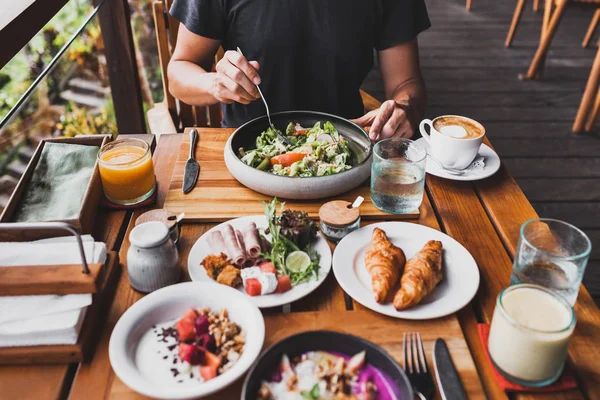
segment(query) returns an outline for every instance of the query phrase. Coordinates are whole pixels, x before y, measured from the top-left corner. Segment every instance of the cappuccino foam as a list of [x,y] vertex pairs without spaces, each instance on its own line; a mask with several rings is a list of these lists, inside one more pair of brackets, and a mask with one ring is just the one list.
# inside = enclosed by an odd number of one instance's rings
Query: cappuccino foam
[[484,131],[483,127],[471,120],[456,116],[442,116],[434,120],[433,125],[436,130],[443,135],[459,139],[474,139],[483,135]]

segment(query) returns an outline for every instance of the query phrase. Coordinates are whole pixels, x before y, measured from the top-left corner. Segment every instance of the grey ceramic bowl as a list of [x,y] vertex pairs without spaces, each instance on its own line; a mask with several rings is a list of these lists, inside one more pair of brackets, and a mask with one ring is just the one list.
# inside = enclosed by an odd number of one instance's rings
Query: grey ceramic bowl
[[224,159],[229,172],[241,183],[251,189],[264,194],[285,199],[316,199],[339,195],[358,186],[366,180],[370,175],[372,156],[372,146],[367,134],[360,126],[340,117],[324,113],[308,111],[290,111],[271,114],[271,119],[276,128],[284,132],[289,122],[297,122],[306,127],[311,127],[318,121],[324,122],[330,121],[344,138],[348,140],[353,156],[352,169],[333,175],[318,177],[289,177],[276,175],[250,167],[241,161],[238,155],[238,148],[252,149],[256,147],[255,140],[258,135],[268,128],[269,124],[266,115],[250,121],[238,128],[230,137],[225,147],[224,154]]

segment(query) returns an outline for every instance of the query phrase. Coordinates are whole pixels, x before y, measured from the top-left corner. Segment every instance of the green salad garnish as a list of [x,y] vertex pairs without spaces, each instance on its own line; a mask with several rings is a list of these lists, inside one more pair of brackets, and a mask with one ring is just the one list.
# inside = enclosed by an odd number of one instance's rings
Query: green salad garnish
[[239,149],[239,154],[243,162],[252,167],[278,175],[296,177],[307,177],[332,175],[352,168],[351,162],[352,154],[348,146],[348,142],[340,135],[331,122],[326,121],[321,128],[321,123],[317,122],[312,128],[304,128],[298,124],[290,122],[285,133],[279,132],[285,136],[292,144],[287,144],[279,138],[274,130],[270,127],[256,138],[256,148],[252,150]]
[[[276,209],[279,202],[275,197],[270,203],[263,202],[265,213],[268,223],[268,229],[265,233],[270,234],[271,238],[270,242],[271,246],[270,251],[263,256],[271,261],[279,274],[290,276],[290,281],[293,286],[303,282],[318,278],[318,272],[320,257],[319,253],[310,247],[310,242],[316,237],[317,229],[313,221],[309,219],[306,213],[295,211],[293,219],[283,218],[277,215]],[[303,251],[308,254],[310,261],[306,268],[295,270],[290,269],[286,264],[287,255],[297,251]]]

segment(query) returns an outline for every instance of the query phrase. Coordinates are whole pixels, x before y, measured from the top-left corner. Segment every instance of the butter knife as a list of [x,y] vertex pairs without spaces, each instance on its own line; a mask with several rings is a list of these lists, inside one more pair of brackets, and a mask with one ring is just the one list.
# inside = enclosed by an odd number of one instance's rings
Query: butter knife
[[182,190],[184,194],[189,193],[195,187],[200,171],[200,167],[198,163],[195,159],[195,152],[196,146],[198,139],[198,134],[196,129],[191,129],[189,133],[190,139],[190,150],[189,157],[186,163],[184,171],[184,176]]
[[444,339],[438,338],[435,343],[434,347],[433,358],[437,380],[439,387],[441,396],[443,400],[467,400],[468,398],[463,387],[459,376],[453,362]]

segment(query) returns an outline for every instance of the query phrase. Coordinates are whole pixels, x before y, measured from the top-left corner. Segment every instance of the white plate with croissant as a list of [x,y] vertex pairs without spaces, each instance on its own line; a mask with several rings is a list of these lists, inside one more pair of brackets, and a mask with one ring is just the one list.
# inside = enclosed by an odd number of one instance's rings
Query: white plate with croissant
[[366,226],[348,235],[337,245],[333,257],[333,268],[335,276],[340,285],[354,300],[373,311],[397,318],[421,320],[442,317],[456,312],[469,303],[476,293],[479,285],[480,276],[477,264],[469,252],[458,242],[444,233],[422,225],[402,222],[383,222]]

